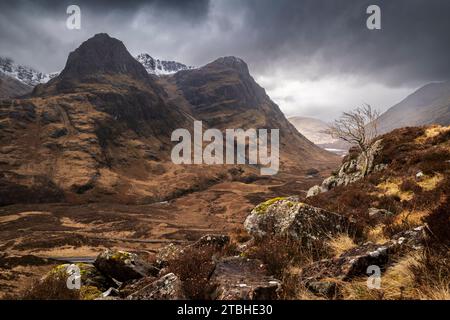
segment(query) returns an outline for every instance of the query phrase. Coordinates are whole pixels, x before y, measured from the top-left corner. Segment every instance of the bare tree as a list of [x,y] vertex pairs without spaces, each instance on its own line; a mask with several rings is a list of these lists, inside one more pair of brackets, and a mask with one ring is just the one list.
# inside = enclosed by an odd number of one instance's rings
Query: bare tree
[[379,113],[376,109],[375,111],[370,105],[366,104],[365,105],[348,112],[344,112],[340,118],[334,121],[325,132],[335,138],[340,139],[358,147],[365,158],[365,165],[363,171],[363,175],[367,175],[369,157],[368,156],[368,152],[371,146],[378,134],[377,128],[378,124]]

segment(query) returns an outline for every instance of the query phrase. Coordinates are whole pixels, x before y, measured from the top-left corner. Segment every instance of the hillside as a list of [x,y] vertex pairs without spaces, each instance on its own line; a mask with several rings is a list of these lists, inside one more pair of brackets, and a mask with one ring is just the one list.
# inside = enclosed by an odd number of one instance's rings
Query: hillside
[[[104,250],[92,259],[93,263],[77,263],[82,270],[82,283],[90,284],[74,292],[59,284],[66,278],[57,276],[67,269],[68,264],[59,264],[55,261],[34,259],[34,263],[46,266],[47,274],[32,284],[20,297],[30,299],[106,299],[100,295],[104,292],[108,300],[165,300],[169,299],[258,300],[276,299],[337,300],[368,300],[447,299],[450,275],[449,261],[450,193],[450,127],[431,126],[398,129],[379,138],[371,147],[369,175],[363,177],[360,173],[361,154],[355,153],[348,155],[335,173],[323,181],[321,193],[314,195],[296,195],[269,199],[259,204],[249,211],[241,229],[227,234],[209,234],[187,244],[172,243],[146,255],[112,249]],[[11,264],[17,263],[18,257],[5,256],[4,260]],[[121,280],[122,284],[118,287],[111,279]]]
[[[283,171],[300,172],[314,166],[320,169],[331,167],[337,158],[315,146],[295,130],[288,122],[278,108],[252,79],[244,62],[234,65],[228,64],[232,59],[220,59],[200,69],[181,71],[168,80],[175,82],[188,105],[175,101],[169,89],[163,87],[157,77],[148,74],[144,67],[129,54],[123,43],[104,34],[99,34],[85,42],[69,55],[64,71],[47,83],[36,86],[30,98],[19,100],[4,100],[0,102],[2,110],[2,122],[6,128],[0,142],[5,151],[1,163],[1,203],[64,201],[82,202],[91,199],[110,199],[116,202],[153,202],[171,198],[178,194],[204,187],[221,177],[226,177],[233,166],[176,166],[170,160],[171,134],[177,127],[192,130],[194,119],[204,120],[207,126],[223,129],[228,128],[268,127],[281,129],[281,165]],[[256,169],[250,167],[238,169],[244,175],[257,173]]]
[[31,92],[33,88],[15,79],[0,72],[0,99],[17,97]]
[[320,169],[329,167],[337,157],[316,146],[296,130],[292,124],[288,121],[278,107],[267,95],[264,89],[258,85],[250,74],[247,64],[239,58],[233,57],[222,57],[200,68],[191,70],[181,71],[168,79],[160,80],[161,84],[166,87],[169,97],[183,105],[190,111],[193,117],[206,123],[209,127],[224,130],[228,128],[240,128],[244,129],[253,128],[280,129],[280,160],[283,171],[292,171],[305,170],[312,167],[316,167]]
[[407,97],[399,103],[389,109],[380,116],[379,123],[379,128],[381,133],[385,133],[397,128],[408,126],[417,126],[433,124],[450,125],[450,82],[443,82],[431,83],[422,87]]
[[[14,274],[9,278],[0,281],[0,286],[9,286],[14,293],[20,290],[57,259],[63,260],[69,257],[94,257],[105,248],[129,250],[145,255],[169,243],[189,243],[208,233],[230,232],[241,225],[248,211],[265,198],[293,192],[303,193],[336,165],[337,157],[315,146],[296,131],[249,73],[245,63],[230,64],[235,58],[220,59],[202,68],[182,71],[162,77],[149,74],[142,65],[131,56],[122,42],[105,34],[99,34],[85,42],[69,55],[65,68],[59,75],[44,84],[37,85],[25,99],[0,99],[0,222],[2,250],[5,256],[0,257],[0,274]],[[261,176],[258,167],[244,165],[174,165],[169,157],[174,143],[170,140],[172,131],[179,128],[192,129],[195,119],[204,121],[205,128],[265,127],[281,129],[281,166],[279,174],[269,177]],[[319,169],[314,176],[306,175],[309,168]],[[28,273],[20,272],[25,267]]]
[[321,120],[309,117],[293,116],[288,118],[288,119],[300,133],[304,135],[306,138],[322,148],[339,155],[345,155],[350,147],[350,145],[341,140],[332,138],[333,137],[323,132],[328,129],[328,124]]

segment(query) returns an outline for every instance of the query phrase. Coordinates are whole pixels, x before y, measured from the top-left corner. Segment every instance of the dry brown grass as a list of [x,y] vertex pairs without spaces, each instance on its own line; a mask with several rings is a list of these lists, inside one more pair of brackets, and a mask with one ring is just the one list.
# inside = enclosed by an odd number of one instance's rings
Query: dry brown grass
[[450,251],[446,248],[442,247],[438,249],[434,248],[427,248],[424,252],[418,259],[416,264],[410,266],[410,270],[414,277],[415,285],[417,289],[417,297],[421,299],[430,300],[438,299],[439,300],[450,300]]
[[429,140],[447,132],[450,131],[450,127],[435,126],[431,126],[425,130],[424,134],[419,137],[415,138],[415,142],[419,144],[423,144]]
[[278,278],[282,277],[285,270],[292,267],[299,267],[304,266],[321,259],[330,257],[330,251],[325,242],[316,242],[313,246],[309,247],[302,246],[299,242],[285,237],[273,237],[269,238],[257,240],[256,244],[248,254],[249,257],[261,260],[266,265],[268,272]]
[[212,288],[209,283],[209,279],[215,267],[215,265],[212,259],[217,250],[211,247],[204,247],[200,248],[185,248],[182,254],[169,262],[168,268],[168,272],[171,272],[178,276],[182,283],[183,290],[188,299],[192,299],[196,300],[208,298]]
[[347,234],[341,234],[327,241],[327,244],[330,248],[334,254],[335,256],[339,256],[346,251],[356,247],[357,246],[354,242],[352,238]]
[[381,244],[386,243],[389,239],[385,234],[384,229],[384,225],[380,224],[377,225],[368,229],[366,234],[367,240],[376,244]]
[[400,198],[401,201],[409,201],[413,198],[414,194],[413,192],[409,191],[402,191],[400,187],[402,183],[401,179],[389,179],[377,185],[379,192],[375,193],[375,195],[380,196],[392,196]]
[[30,288],[25,291],[21,299],[28,300],[79,300],[82,298],[79,290],[72,290],[67,288],[66,278],[62,277],[56,277],[50,276],[42,280],[38,280],[34,282]]
[[432,176],[427,176],[417,183],[424,191],[431,191],[435,189],[439,183],[440,183],[444,180],[444,176],[441,174],[439,173]]
[[370,289],[367,284],[367,277],[363,277],[353,280],[355,281],[342,283],[342,298],[346,300],[393,300],[412,299],[416,298],[418,293],[414,286],[414,276],[410,270],[411,265],[415,264],[418,256],[410,255],[403,258],[391,266],[387,270],[381,277],[381,289]]

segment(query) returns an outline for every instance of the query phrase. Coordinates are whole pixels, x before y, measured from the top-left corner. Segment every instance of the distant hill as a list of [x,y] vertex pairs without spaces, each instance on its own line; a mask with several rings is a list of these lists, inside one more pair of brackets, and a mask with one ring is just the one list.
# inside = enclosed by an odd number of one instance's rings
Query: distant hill
[[292,116],[287,119],[295,126],[297,130],[309,140],[321,147],[329,151],[339,154],[345,154],[349,148],[348,144],[338,139],[334,139],[334,138],[327,134],[322,132],[328,128],[327,123],[321,120],[315,118],[298,116]]
[[3,98],[11,98],[26,94],[31,92],[32,91],[32,87],[14,78],[0,72],[0,99]]
[[450,81],[447,82],[433,83],[428,84],[422,87],[407,97],[399,103],[393,106],[380,116],[380,120],[379,129],[380,133],[385,133],[397,128],[409,126],[418,126],[431,124],[450,125]]

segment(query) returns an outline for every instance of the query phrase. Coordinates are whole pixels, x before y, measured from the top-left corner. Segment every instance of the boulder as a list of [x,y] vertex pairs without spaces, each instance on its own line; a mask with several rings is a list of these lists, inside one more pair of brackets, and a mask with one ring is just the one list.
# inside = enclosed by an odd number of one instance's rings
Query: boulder
[[338,233],[347,232],[352,233],[354,230],[354,222],[346,217],[296,201],[290,198],[276,198],[265,202],[254,208],[249,216],[245,220],[244,225],[250,235],[256,238],[263,238],[269,236],[285,236],[298,241],[305,245],[312,245],[317,241],[321,242],[333,235]]
[[393,216],[393,213],[387,210],[383,209],[373,208],[369,208],[368,212],[369,218],[376,220],[378,220],[386,218],[390,216]]
[[230,237],[226,235],[215,235],[209,234],[202,237],[193,244],[191,246],[195,248],[211,247],[217,249],[221,249],[230,243]]
[[211,298],[219,300],[264,300],[277,299],[281,286],[279,281],[269,276],[264,266],[261,261],[254,259],[248,259],[241,257],[230,257],[221,259],[218,263],[211,277],[210,282],[215,288]]
[[131,294],[126,298],[129,300],[182,300],[187,299],[182,289],[182,284],[179,278],[173,273],[169,273],[159,279],[155,281],[135,292]]
[[301,279],[307,286],[312,282],[330,278],[346,281],[358,276],[367,275],[367,268],[372,265],[378,266],[382,271],[393,259],[413,250],[420,249],[425,237],[424,227],[419,227],[412,230],[406,231],[398,234],[384,244],[379,244],[367,243],[349,250],[345,252],[337,258],[321,260],[303,268],[301,274]]
[[316,185],[312,187],[307,191],[306,199],[307,198],[318,195],[319,194],[322,192],[323,192],[321,187],[322,186]]
[[[82,263],[76,263],[75,266],[79,268],[80,272],[81,280],[81,286],[87,286],[94,287],[101,291],[105,291],[111,287],[117,286],[117,284],[110,278],[99,272],[92,264]],[[53,268],[46,276],[68,277],[67,269],[72,264],[62,264]]]
[[161,248],[156,255],[156,263],[158,267],[162,269],[167,266],[169,261],[175,259],[183,252],[183,248],[181,246],[171,243]]
[[135,254],[123,251],[106,250],[98,255],[94,263],[95,267],[104,274],[121,282],[123,282],[134,279],[138,279],[150,275],[156,276],[159,272],[159,269],[141,259]]
[[[79,297],[84,300],[93,300],[102,296],[102,291],[107,291],[105,292],[116,290],[112,287],[118,286],[113,280],[102,274],[91,264],[81,263],[74,264],[62,264],[55,267],[40,280],[40,283],[54,283],[54,281],[62,281],[67,283],[70,275],[75,275],[72,267],[71,274],[67,269],[71,266],[76,266],[79,270],[79,274],[81,278],[79,291]],[[77,289],[71,289],[67,288],[67,290],[79,290]]]
[[155,277],[147,276],[149,277],[144,277],[140,279],[136,279],[126,282],[122,283],[120,287],[119,288],[120,296],[124,298],[134,293],[139,291],[145,287],[146,287],[156,281],[159,277]]
[[[382,170],[386,168],[386,164],[376,164],[375,159],[382,147],[382,139],[381,139],[374,142],[368,151],[367,156],[367,163],[366,160],[366,156],[359,152],[357,155],[349,157],[350,158],[344,161],[337,172],[323,181],[320,187],[322,192],[325,192],[339,186],[344,186],[364,178],[364,176],[370,173]],[[310,193],[317,192],[317,187]]]
[[308,283],[307,284],[307,289],[316,295],[325,297],[329,299],[335,298],[338,294],[339,293],[338,288],[338,286],[336,282],[328,281],[312,281]]

